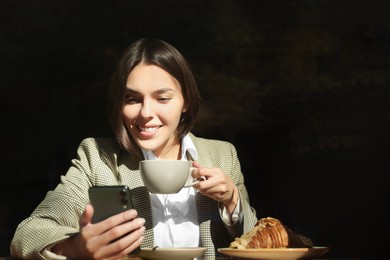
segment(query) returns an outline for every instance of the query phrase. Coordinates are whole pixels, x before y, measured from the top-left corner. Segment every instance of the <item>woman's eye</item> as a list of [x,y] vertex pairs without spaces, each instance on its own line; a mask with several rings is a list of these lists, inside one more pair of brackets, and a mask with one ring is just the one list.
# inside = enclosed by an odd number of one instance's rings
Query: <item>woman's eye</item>
[[135,103],[139,103],[139,100],[134,97],[133,97],[129,96],[131,97],[126,97],[125,100],[126,103],[135,104]]
[[165,103],[169,101],[170,100],[172,99],[169,97],[159,97],[157,100],[160,102]]

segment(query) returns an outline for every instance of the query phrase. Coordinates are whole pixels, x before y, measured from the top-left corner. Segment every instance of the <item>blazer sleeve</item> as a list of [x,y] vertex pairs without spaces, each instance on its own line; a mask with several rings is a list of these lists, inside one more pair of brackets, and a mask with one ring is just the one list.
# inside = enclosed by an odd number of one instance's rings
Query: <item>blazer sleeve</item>
[[13,238],[11,242],[10,250],[11,256],[26,259],[45,259],[41,252],[49,246],[58,242],[66,239],[73,234],[79,232],[79,218],[84,210],[87,203],[89,203],[88,188],[98,181],[98,176],[104,173],[106,177],[102,182],[112,183],[115,178],[106,173],[112,171],[107,163],[97,159],[101,156],[95,139],[90,138],[82,141],[77,152],[77,159],[72,160],[71,165],[66,174],[62,176],[60,182],[54,190],[47,192],[46,196],[29,217],[20,223],[17,227]]
[[257,221],[256,210],[250,205],[250,201],[244,180],[244,176],[242,172],[240,163],[235,146],[231,143],[225,141],[201,138],[190,134],[198,153],[198,160],[200,164],[206,167],[214,167],[221,168],[234,182],[239,192],[242,212],[242,218],[233,225],[229,226],[224,223],[226,229],[232,238],[237,237],[250,230],[253,228]]
[[230,176],[235,184],[239,192],[240,200],[242,209],[241,210],[242,214],[242,218],[240,218],[239,222],[232,226],[226,226],[233,237],[238,237],[244,233],[249,231],[253,228],[257,221],[256,210],[250,205],[250,201],[248,193],[245,184],[244,180],[244,176],[242,172],[236,149],[233,145],[229,143],[232,161],[232,170]]

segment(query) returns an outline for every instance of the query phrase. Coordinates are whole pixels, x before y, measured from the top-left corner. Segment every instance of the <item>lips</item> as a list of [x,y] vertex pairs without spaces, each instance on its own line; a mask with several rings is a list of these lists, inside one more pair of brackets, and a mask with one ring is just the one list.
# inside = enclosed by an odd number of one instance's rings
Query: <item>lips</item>
[[143,126],[137,125],[136,128],[138,130],[138,134],[139,138],[144,139],[150,139],[157,135],[158,131],[161,127],[161,125],[157,126]]
[[153,133],[154,132],[158,130],[161,126],[145,127],[138,126],[138,129],[143,132]]

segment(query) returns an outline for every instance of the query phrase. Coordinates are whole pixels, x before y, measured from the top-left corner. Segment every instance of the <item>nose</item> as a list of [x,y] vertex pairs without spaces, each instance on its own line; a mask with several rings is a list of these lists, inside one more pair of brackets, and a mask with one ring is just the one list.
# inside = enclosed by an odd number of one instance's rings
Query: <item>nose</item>
[[142,104],[141,111],[140,110],[140,115],[144,118],[149,118],[153,117],[154,113],[153,105],[151,101],[145,99]]

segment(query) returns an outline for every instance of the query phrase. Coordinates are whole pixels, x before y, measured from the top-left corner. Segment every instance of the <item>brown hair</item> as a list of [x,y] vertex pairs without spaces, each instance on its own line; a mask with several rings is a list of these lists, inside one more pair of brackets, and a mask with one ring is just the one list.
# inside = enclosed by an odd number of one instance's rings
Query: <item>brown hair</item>
[[158,39],[148,39],[142,38],[128,46],[123,52],[119,62],[111,84],[109,90],[107,111],[109,124],[117,140],[122,147],[129,151],[133,148],[134,141],[124,125],[122,116],[124,104],[126,84],[128,76],[135,66],[142,63],[149,65],[154,65],[159,67],[167,72],[179,82],[187,109],[183,114],[177,129],[178,136],[181,137],[188,133],[194,125],[198,115],[200,103],[200,96],[198,88],[189,64],[177,49],[165,41]]

